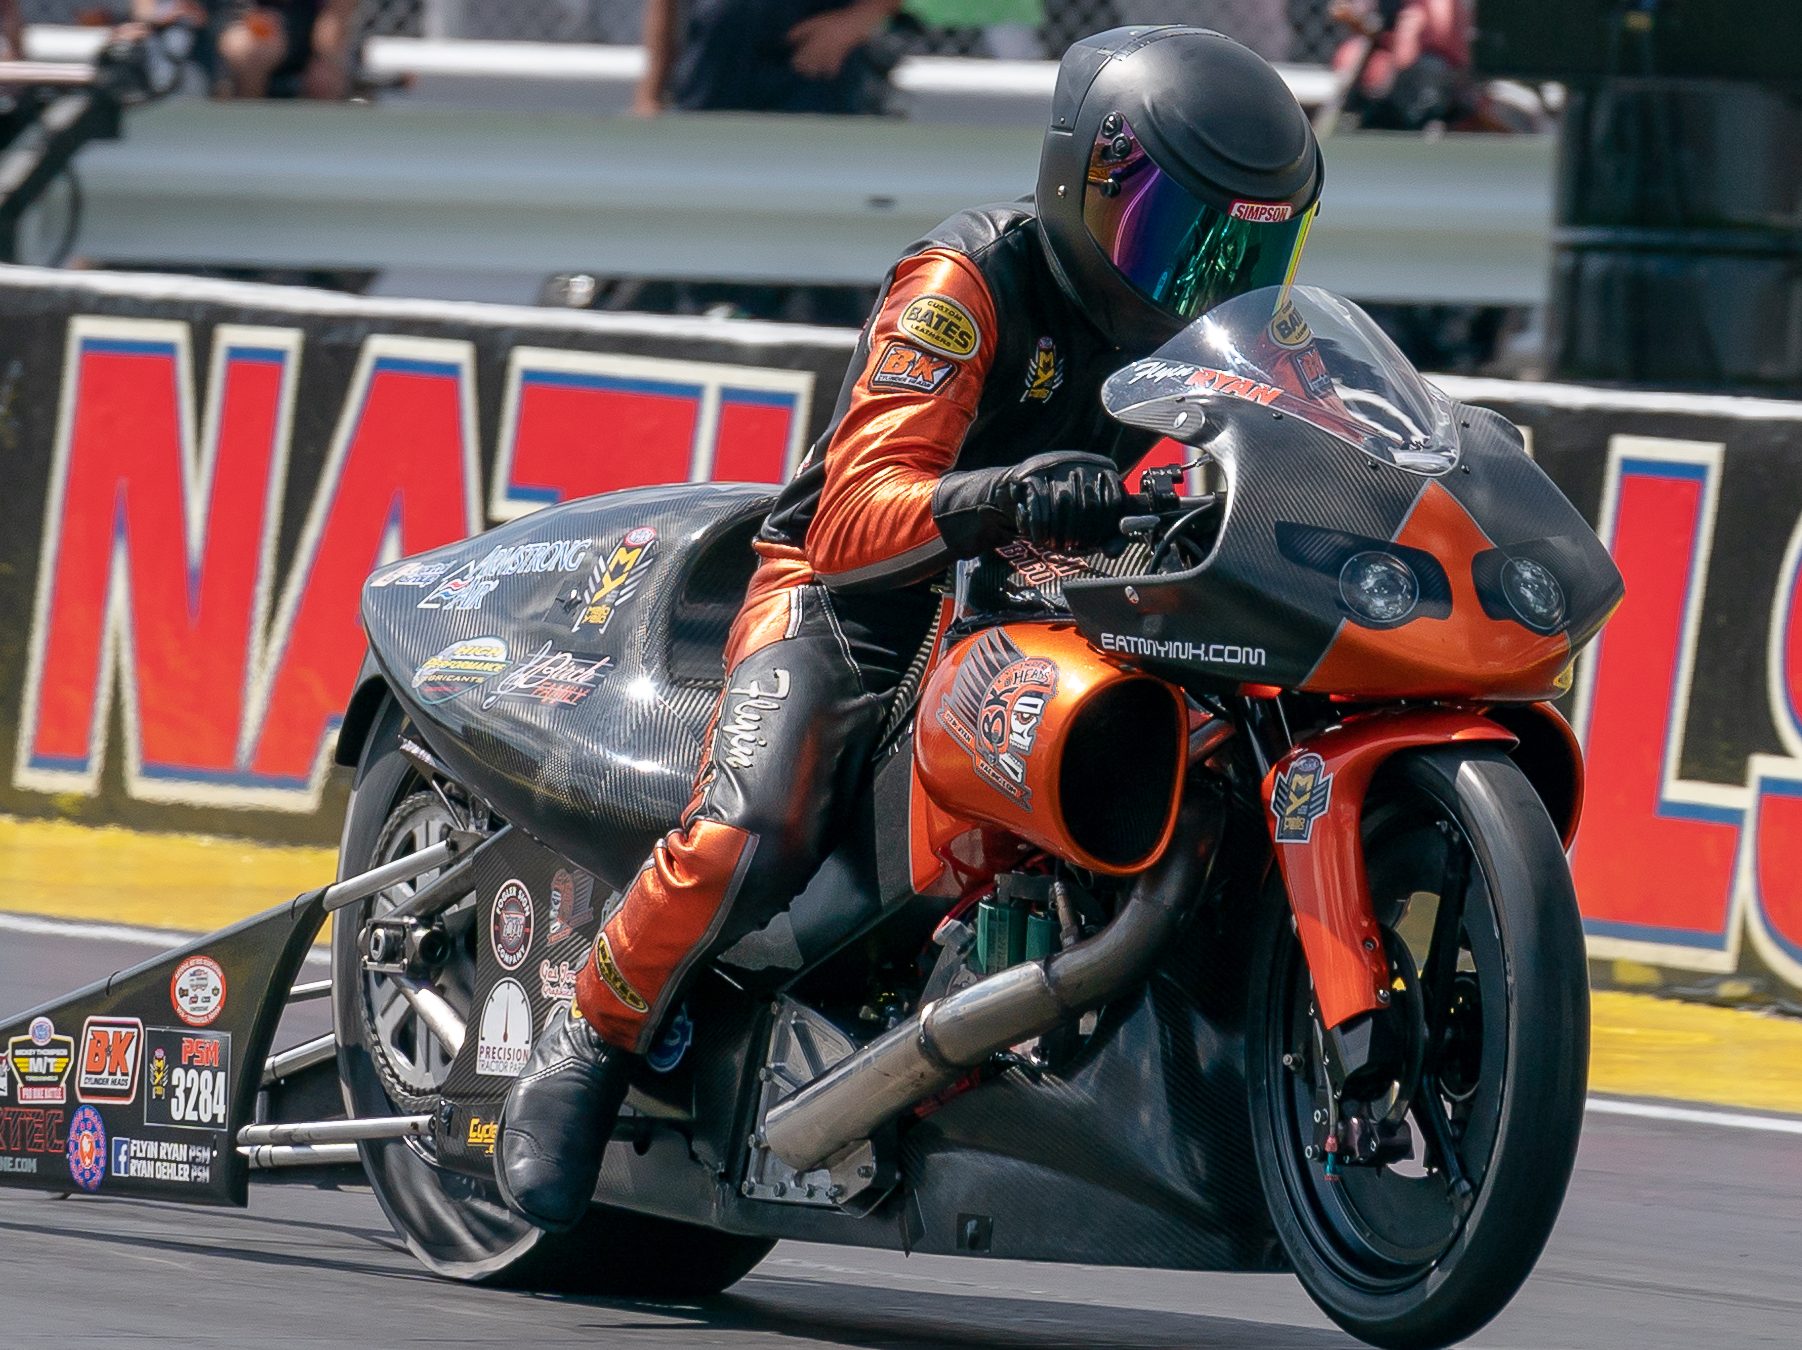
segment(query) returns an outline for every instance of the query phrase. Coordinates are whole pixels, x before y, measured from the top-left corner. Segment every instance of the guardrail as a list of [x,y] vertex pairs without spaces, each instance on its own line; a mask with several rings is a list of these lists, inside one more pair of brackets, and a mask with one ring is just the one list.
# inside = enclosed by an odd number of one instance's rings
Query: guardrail
[[[983,117],[957,127],[900,119],[721,116],[599,117],[590,112],[477,107],[400,95],[369,106],[171,100],[133,114],[123,144],[93,148],[78,163],[88,199],[80,251],[117,265],[370,269],[381,274],[377,292],[529,302],[552,272],[864,284],[880,277],[899,250],[947,215],[971,203],[1014,197],[1030,189],[1038,155],[1038,123]],[[1331,141],[1322,217],[1309,248],[1308,279],[1363,300],[1532,305],[1544,300],[1549,266],[1553,147],[1551,137],[1353,135]],[[1043,86],[1043,64],[920,59],[921,80],[951,66],[1012,98]],[[583,61],[624,61],[632,49],[543,47],[562,62],[531,78],[586,88]],[[374,49],[481,66],[481,49],[529,47],[525,44],[374,44]],[[511,53],[525,71],[538,59]]]
[[[95,147],[79,161],[88,203],[80,250],[115,264],[367,268],[385,272],[381,292],[529,301],[551,272],[869,284],[912,239],[963,206],[1029,191],[1039,149],[1033,128],[971,125],[949,142],[942,127],[874,119],[676,117],[647,121],[391,104],[373,107],[175,100],[136,112],[121,144]],[[1552,143],[1541,137],[1414,137],[1366,134],[1333,142],[1321,219],[1309,247],[1308,279],[1363,300],[1529,304],[1543,301],[1549,267]]]

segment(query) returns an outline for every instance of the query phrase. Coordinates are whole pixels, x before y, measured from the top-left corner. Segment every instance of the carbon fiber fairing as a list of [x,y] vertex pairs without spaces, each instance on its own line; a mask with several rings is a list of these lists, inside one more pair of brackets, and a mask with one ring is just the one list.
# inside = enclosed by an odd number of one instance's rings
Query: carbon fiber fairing
[[[1223,525],[1210,556],[1200,566],[1154,576],[1067,580],[1063,595],[1080,629],[1097,645],[1176,678],[1358,693],[1364,696],[1545,698],[1556,693],[1549,676],[1537,687],[1548,636],[1567,659],[1595,635],[1623,593],[1619,573],[1583,517],[1524,452],[1519,431],[1496,413],[1456,404],[1457,465],[1434,477],[1375,457],[1320,428],[1265,410],[1193,431],[1201,421],[1177,396],[1148,401],[1123,413],[1128,420],[1202,443],[1225,475],[1228,496]],[[1368,681],[1341,689],[1326,658],[1347,632],[1359,639],[1374,629],[1350,609],[1341,586],[1341,568],[1360,550],[1398,552],[1419,563],[1419,599],[1413,611],[1385,634],[1418,641],[1430,625],[1443,625],[1439,658],[1453,673],[1414,681],[1398,664],[1391,689],[1378,662],[1367,661]],[[1420,506],[1440,490],[1449,495],[1497,558],[1528,557],[1548,568],[1564,591],[1564,614],[1553,630],[1535,630],[1492,608],[1485,583],[1483,552],[1467,557],[1458,547],[1413,549],[1403,535],[1426,518]],[[1467,643],[1471,624],[1500,621],[1501,642],[1491,630],[1482,649]],[[1467,597],[1454,612],[1453,594]]]
[[551,507],[468,540],[379,569],[365,585],[361,611],[375,659],[421,736],[454,774],[502,813],[616,888],[623,887],[657,836],[672,826],[689,798],[704,733],[721,685],[724,640],[756,562],[749,542],[772,499],[766,488],[716,483],[636,489]]

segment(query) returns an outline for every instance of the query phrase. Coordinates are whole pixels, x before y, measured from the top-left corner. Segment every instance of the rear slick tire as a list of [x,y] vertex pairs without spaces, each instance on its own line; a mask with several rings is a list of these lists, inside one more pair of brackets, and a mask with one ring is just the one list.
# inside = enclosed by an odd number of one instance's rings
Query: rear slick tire
[[[359,1143],[364,1173],[392,1226],[421,1264],[444,1278],[547,1292],[659,1300],[689,1300],[719,1293],[743,1277],[767,1254],[773,1242],[596,1205],[573,1230],[547,1234],[508,1210],[494,1184],[438,1167],[407,1139]],[[393,1067],[385,1061],[365,1008],[366,975],[356,948],[358,930],[369,909],[367,901],[337,914],[332,937],[333,1006],[340,1080],[347,1113],[354,1117],[392,1116],[433,1109],[419,1094],[398,1093]],[[342,839],[339,876],[355,875],[372,865],[390,818],[425,786],[399,746],[404,720],[398,705],[389,698],[376,718],[360,758]]]
[[[1350,1333],[1387,1350],[1426,1350],[1463,1340],[1490,1321],[1513,1297],[1536,1263],[1558,1216],[1574,1163],[1586,1096],[1589,1028],[1586,956],[1574,891],[1560,839],[1536,793],[1513,763],[1497,751],[1459,747],[1408,753],[1384,768],[1367,802],[1363,834],[1380,921],[1404,929],[1406,909],[1425,906],[1430,895],[1408,876],[1440,866],[1461,846],[1468,860],[1462,916],[1454,928],[1458,992],[1433,1056],[1435,1093],[1457,1122],[1455,1153],[1476,1187],[1461,1217],[1442,1168],[1342,1168],[1340,1181],[1325,1184],[1321,1165],[1307,1158],[1310,1087],[1285,1062],[1310,1058],[1295,1042],[1298,1006],[1304,1016],[1312,993],[1280,883],[1266,897],[1253,968],[1272,975],[1252,982],[1248,1011],[1248,1079],[1255,1156],[1277,1234],[1303,1286],[1329,1317]],[[1446,1231],[1413,1248],[1388,1238],[1384,1222],[1424,1209],[1415,1202],[1436,1183],[1450,1219]],[[1413,1125],[1416,1157],[1431,1157],[1418,1114]],[[1421,863],[1437,839],[1442,861]]]

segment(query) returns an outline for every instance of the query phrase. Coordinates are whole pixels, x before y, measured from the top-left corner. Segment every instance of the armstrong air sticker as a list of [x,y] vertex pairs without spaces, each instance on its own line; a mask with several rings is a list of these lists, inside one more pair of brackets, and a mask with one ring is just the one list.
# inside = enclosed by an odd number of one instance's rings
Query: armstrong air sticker
[[481,558],[464,564],[417,604],[419,609],[476,610],[481,608],[483,600],[498,587],[500,579],[512,576],[575,571],[586,561],[590,541],[586,539],[544,541],[496,546]]
[[883,351],[867,379],[870,389],[890,389],[912,392],[937,393],[946,385],[957,368],[955,361],[931,355],[908,343],[890,342]]
[[446,702],[506,671],[510,666],[507,644],[499,638],[484,636],[454,643],[428,658],[415,672],[411,684],[421,703],[434,704]]
[[226,980],[222,967],[215,961],[203,954],[184,959],[177,967],[171,978],[170,989],[171,1002],[177,1016],[190,1026],[204,1027],[215,1021],[223,1009],[227,993]]
[[605,559],[597,558],[585,585],[569,589],[556,603],[546,621],[568,623],[570,632],[596,638],[605,633],[620,605],[635,591],[649,571],[657,540],[655,528],[640,526],[627,531]]
[[1045,402],[1061,387],[1064,377],[1064,365],[1053,338],[1041,335],[1030,360],[1021,402]]
[[57,1034],[51,1018],[40,1016],[32,1021],[26,1035],[12,1038],[8,1041],[7,1064],[16,1082],[16,1098],[19,1102],[40,1105],[61,1105],[67,1101],[67,1081],[74,1058],[74,1048],[71,1036]]
[[1318,754],[1307,752],[1298,756],[1276,777],[1272,787],[1271,810],[1275,818],[1274,840],[1281,844],[1309,843],[1314,822],[1329,810],[1333,776],[1325,771],[1324,761]]
[[511,978],[503,978],[492,987],[484,1005],[479,1025],[476,1064],[476,1074],[484,1076],[515,1077],[522,1069],[530,1052],[533,1030],[529,1000],[523,986]]
[[79,1100],[88,1103],[130,1105],[136,1098],[144,1024],[137,1018],[88,1017],[83,1026],[76,1090]]
[[1047,658],[1025,656],[1000,629],[990,629],[975,640],[950,691],[943,697],[937,716],[942,727],[969,752],[978,776],[1030,812],[1032,791],[1026,782],[1028,764],[1047,703],[1056,695],[1057,667]]
[[509,879],[502,884],[497,893],[491,916],[491,943],[496,960],[505,971],[516,971],[524,964],[530,948],[534,927],[533,905],[529,889],[518,879]]
[[905,308],[897,325],[901,332],[928,348],[960,360],[967,360],[977,352],[981,338],[980,328],[968,310],[957,301],[940,294],[929,294],[915,299]]

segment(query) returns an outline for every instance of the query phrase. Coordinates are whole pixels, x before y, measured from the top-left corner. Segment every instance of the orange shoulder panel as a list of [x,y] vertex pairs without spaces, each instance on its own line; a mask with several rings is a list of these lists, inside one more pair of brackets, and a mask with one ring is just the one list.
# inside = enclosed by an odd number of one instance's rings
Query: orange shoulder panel
[[806,538],[807,559],[826,585],[875,589],[908,584],[930,573],[944,556],[944,545],[932,517],[932,497],[939,479],[954,463],[975,414],[998,340],[993,300],[981,273],[966,255],[943,249],[930,249],[902,260],[869,330],[867,359],[825,453],[825,483]]

